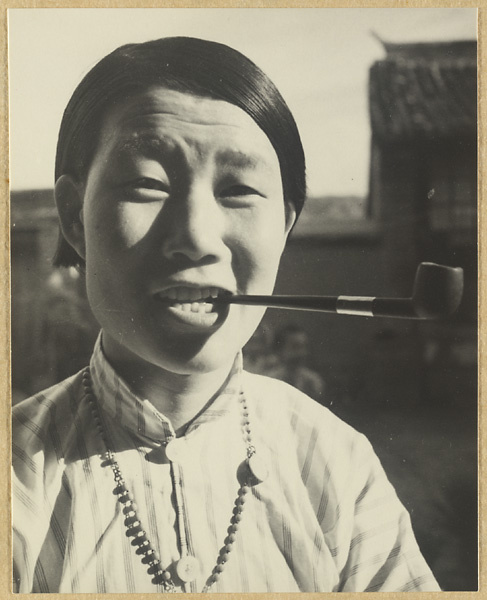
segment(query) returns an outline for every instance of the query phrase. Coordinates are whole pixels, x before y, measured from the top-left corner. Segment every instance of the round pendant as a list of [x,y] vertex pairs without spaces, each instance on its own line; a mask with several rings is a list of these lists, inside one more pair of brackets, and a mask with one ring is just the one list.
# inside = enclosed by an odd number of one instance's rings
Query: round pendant
[[191,556],[185,556],[178,561],[176,565],[176,572],[179,578],[184,582],[189,582],[194,580],[197,576],[199,569],[198,561],[195,557]]
[[262,482],[266,480],[269,473],[267,465],[265,461],[257,454],[253,454],[247,461],[250,470],[253,476],[258,482]]

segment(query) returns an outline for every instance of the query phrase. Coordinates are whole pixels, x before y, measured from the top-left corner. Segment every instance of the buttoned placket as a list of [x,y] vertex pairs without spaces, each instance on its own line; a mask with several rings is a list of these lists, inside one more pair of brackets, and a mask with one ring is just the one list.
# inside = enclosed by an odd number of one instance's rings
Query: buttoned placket
[[183,584],[183,590],[186,594],[190,592],[191,582],[197,577],[196,566],[196,559],[191,556],[188,548],[186,526],[187,521],[186,516],[186,511],[182,486],[182,463],[184,463],[186,444],[186,436],[177,437],[174,429],[170,421],[158,412],[155,408],[151,408],[150,413],[152,413],[162,425],[164,433],[161,437],[161,446],[164,450],[165,457],[169,461],[172,485],[175,499],[176,511],[176,522],[179,552],[180,557],[175,568]]
[[[187,515],[183,485],[183,472],[184,462],[188,459],[187,436],[192,437],[205,422],[220,418],[229,410],[228,405],[221,409],[214,411],[210,416],[205,412],[189,425],[183,436],[177,437],[171,422],[155,408],[151,401],[138,399],[105,361],[99,345],[95,350],[94,356],[100,351],[100,355],[92,361],[94,385],[97,390],[98,398],[102,399],[101,408],[108,411],[113,420],[125,429],[136,434],[149,449],[146,453],[147,458],[151,452],[162,452],[170,465],[170,472],[176,507],[176,519],[179,560],[182,564],[182,559],[194,559],[188,564],[184,563],[185,570],[192,579],[183,583],[183,592],[197,591],[190,589],[197,576],[192,576],[195,568],[201,568],[196,558],[191,556],[191,550],[188,546]],[[227,385],[217,400],[226,404],[229,397],[234,398],[236,394],[236,389]],[[241,368],[241,357],[239,357],[233,372],[234,376]],[[183,581],[180,570],[176,569],[179,577]],[[159,461],[148,458],[152,463]]]

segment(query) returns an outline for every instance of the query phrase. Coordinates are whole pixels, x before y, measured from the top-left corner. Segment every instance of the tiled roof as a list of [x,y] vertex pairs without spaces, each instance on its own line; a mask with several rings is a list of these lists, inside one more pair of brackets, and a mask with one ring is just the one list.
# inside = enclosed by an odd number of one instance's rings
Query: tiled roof
[[385,59],[377,62],[371,67],[369,86],[369,101],[372,130],[377,137],[383,140],[438,138],[442,139],[468,135],[476,135],[477,117],[477,90],[476,41],[468,42],[441,44],[422,44],[400,45],[384,44],[387,54]]

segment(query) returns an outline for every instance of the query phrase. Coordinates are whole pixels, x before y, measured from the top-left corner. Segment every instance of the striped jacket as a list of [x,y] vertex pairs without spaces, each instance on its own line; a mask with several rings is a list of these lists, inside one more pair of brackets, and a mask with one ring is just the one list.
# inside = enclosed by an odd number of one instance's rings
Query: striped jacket
[[[213,570],[227,533],[238,488],[237,471],[247,455],[242,432],[237,380],[241,377],[249,409],[253,443],[270,470],[268,478],[251,489],[227,565],[211,592],[435,591],[439,589],[418,548],[411,527],[409,515],[401,505],[367,439],[322,407],[284,382],[236,370],[219,396],[190,426],[184,436],[176,439],[170,459],[161,455],[161,444],[174,434],[171,423],[147,401],[136,397],[110,366],[97,343],[91,362],[93,386],[103,421],[125,479],[135,499],[140,520],[151,542],[158,549],[162,565],[168,568],[180,558],[180,545],[171,469],[177,469],[180,501],[188,550],[198,561],[198,575],[191,583],[181,584],[181,591],[201,592]],[[14,590],[21,592],[157,592],[163,589],[154,583],[127,536],[121,506],[114,494],[113,472],[101,458],[105,448],[96,430],[81,383],[81,373],[17,405],[13,411],[13,498]]]

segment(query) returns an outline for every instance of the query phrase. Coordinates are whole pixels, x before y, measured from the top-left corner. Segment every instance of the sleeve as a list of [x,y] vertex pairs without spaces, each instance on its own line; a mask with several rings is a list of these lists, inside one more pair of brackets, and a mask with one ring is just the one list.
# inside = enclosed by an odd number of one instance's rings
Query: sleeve
[[363,435],[358,434],[352,446],[348,471],[339,494],[335,527],[333,532],[340,575],[339,592],[372,592],[441,591],[420,551],[414,536],[409,515],[399,500],[370,444]]
[[11,478],[12,500],[12,538],[13,590],[22,593],[30,593],[36,585],[42,591],[49,591],[43,583],[44,576],[42,566],[39,561],[39,556],[44,545],[50,527],[54,504],[61,485],[62,471],[53,451],[49,451],[48,435],[36,408],[36,402],[25,401],[13,411],[12,444],[12,473]]

